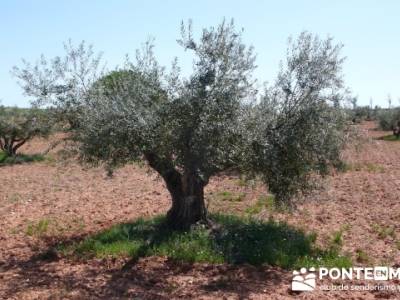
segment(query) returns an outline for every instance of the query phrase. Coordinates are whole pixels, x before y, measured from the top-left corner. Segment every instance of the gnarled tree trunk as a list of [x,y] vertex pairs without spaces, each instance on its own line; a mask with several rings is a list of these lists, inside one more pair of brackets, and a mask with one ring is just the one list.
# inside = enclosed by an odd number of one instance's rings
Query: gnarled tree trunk
[[7,156],[11,157],[16,155],[18,149],[26,143],[27,139],[20,139],[10,138],[2,137],[4,138],[0,138],[0,149],[6,153],[8,155]]
[[198,222],[207,220],[207,213],[204,200],[204,183],[194,172],[188,171],[182,177],[180,186],[176,189],[178,192],[171,193],[172,201],[172,206],[168,212],[167,216],[169,224],[173,227],[185,229]]
[[172,228],[179,229],[187,229],[192,225],[198,222],[207,222],[207,212],[204,200],[204,182],[194,170],[185,170],[183,175],[178,172],[173,166],[171,162],[167,160],[162,160],[152,153],[146,153],[145,156],[151,167],[153,168],[162,176],[171,195],[172,201],[172,205],[167,214],[167,219],[168,223]]

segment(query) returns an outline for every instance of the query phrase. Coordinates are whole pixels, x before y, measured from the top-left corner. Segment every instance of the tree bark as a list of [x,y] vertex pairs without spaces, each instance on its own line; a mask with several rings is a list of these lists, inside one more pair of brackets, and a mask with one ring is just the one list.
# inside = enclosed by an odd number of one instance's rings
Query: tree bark
[[7,156],[11,157],[15,155],[15,153],[13,147],[13,141],[8,139],[5,139],[4,148],[4,152],[5,152]]
[[171,194],[172,200],[172,206],[167,214],[167,220],[171,227],[178,229],[188,229],[192,225],[199,222],[207,222],[207,213],[204,198],[204,184],[202,181],[194,172],[189,171],[182,176],[181,184],[179,193]]
[[204,191],[205,183],[195,171],[191,170],[184,170],[183,175],[176,170],[170,160],[161,159],[153,153],[145,153],[145,156],[150,166],[158,172],[162,176],[171,195],[172,201],[172,205],[167,214],[167,221],[170,227],[177,229],[188,229],[192,225],[199,222],[207,222],[207,212],[204,200]]
[[[3,137],[0,141],[0,149],[5,152],[7,156],[11,157],[16,155],[16,150],[17,152],[18,148],[22,146],[26,141],[24,140],[19,141],[14,138],[9,138]],[[16,144],[14,143],[19,142]]]
[[18,149],[25,144],[27,140],[25,139],[20,140],[17,144],[16,144],[12,146],[12,150],[13,154],[11,155],[15,156]]

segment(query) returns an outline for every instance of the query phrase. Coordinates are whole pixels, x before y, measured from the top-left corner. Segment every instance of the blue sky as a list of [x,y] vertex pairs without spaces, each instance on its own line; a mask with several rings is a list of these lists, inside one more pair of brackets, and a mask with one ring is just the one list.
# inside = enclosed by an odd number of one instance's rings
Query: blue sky
[[318,34],[323,37],[330,35],[344,44],[343,54],[347,57],[344,67],[346,83],[359,98],[359,103],[368,104],[371,96],[375,105],[387,106],[387,95],[391,94],[394,104],[399,105],[400,89],[400,1],[395,0],[371,1],[344,0],[284,1],[216,1],[203,0],[199,1],[140,1],[72,0],[68,1],[32,0],[1,0],[0,5],[0,98],[5,105],[27,106],[29,101],[9,72],[13,65],[20,65],[21,57],[33,62],[43,53],[48,57],[63,54],[62,43],[70,38],[76,43],[83,40],[94,45],[95,50],[103,51],[109,68],[122,63],[125,54],[133,53],[150,35],[156,38],[156,54],[162,64],[169,65],[174,56],[182,57],[183,68],[186,73],[190,67],[188,54],[182,51],[175,41],[179,36],[179,28],[181,20],[193,19],[195,32],[206,26],[216,25],[224,18],[234,18],[237,26],[245,28],[244,37],[246,43],[253,45],[258,55],[256,77],[261,81],[273,81],[276,75],[280,60],[284,58],[288,36],[294,36],[305,30]]

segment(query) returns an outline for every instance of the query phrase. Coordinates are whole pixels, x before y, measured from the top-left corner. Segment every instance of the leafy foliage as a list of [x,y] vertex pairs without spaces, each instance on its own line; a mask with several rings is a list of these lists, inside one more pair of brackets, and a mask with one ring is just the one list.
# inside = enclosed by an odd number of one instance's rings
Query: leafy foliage
[[66,55],[62,58],[58,56],[48,60],[43,56],[33,65],[23,59],[23,67],[14,67],[12,72],[18,81],[26,95],[32,97],[34,106],[42,106],[53,107],[50,111],[57,120],[68,124],[67,129],[73,129],[78,127],[78,117],[81,112],[81,108],[88,98],[90,94],[90,90],[94,82],[103,74],[104,68],[101,64],[102,53],[95,54],[91,45],[87,46],[84,41],[75,47],[70,40],[64,45]]
[[383,109],[379,111],[378,117],[379,125],[380,129],[385,130],[391,130],[396,126],[397,126],[400,121],[400,108],[393,108],[389,109]]
[[343,131],[345,122],[345,115],[339,107],[345,95],[340,71],[343,60],[339,55],[341,46],[332,44],[332,38],[324,41],[307,33],[302,33],[296,41],[290,40],[288,54],[285,66],[281,70],[277,80],[273,86],[266,88],[265,94],[251,112],[250,118],[252,122],[247,134],[249,149],[245,153],[251,154],[249,162],[249,171],[261,174],[278,201],[286,201],[297,192],[307,190],[313,181],[309,177],[315,173],[326,174],[329,166],[338,164],[340,151],[344,141]]

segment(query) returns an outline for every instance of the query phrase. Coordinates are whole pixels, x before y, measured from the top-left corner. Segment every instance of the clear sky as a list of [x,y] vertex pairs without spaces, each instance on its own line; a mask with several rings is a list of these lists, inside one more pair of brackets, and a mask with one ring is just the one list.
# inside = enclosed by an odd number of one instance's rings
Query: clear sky
[[400,0],[369,0],[336,0],[258,1],[254,0],[240,1],[230,0],[172,1],[68,0],[1,0],[0,6],[0,98],[5,105],[27,106],[29,101],[9,72],[13,65],[20,65],[21,57],[33,62],[43,53],[48,57],[63,54],[62,43],[70,38],[76,43],[83,40],[94,45],[95,50],[103,51],[109,68],[122,63],[125,54],[133,53],[150,35],[156,38],[156,54],[162,64],[169,65],[174,56],[183,57],[183,70],[187,72],[190,66],[190,60],[177,44],[181,20],[193,19],[195,32],[206,26],[216,25],[224,18],[234,18],[237,26],[245,28],[244,37],[246,43],[253,45],[258,55],[256,77],[261,81],[273,81],[276,75],[280,60],[284,58],[287,39],[290,34],[294,36],[305,30],[318,34],[322,37],[333,36],[335,40],[344,44],[343,54],[347,57],[344,68],[346,83],[359,98],[359,103],[368,104],[371,96],[375,105],[387,106],[387,95],[391,94],[394,104],[399,105],[400,89]]

